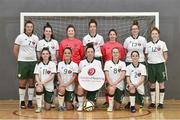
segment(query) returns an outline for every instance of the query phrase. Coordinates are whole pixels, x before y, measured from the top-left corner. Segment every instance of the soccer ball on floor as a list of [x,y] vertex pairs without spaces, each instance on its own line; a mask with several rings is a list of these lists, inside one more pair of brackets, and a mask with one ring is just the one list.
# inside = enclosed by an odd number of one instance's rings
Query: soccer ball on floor
[[92,111],[93,110],[95,105],[94,106],[94,102],[90,101],[85,101],[83,105],[83,109],[88,112]]

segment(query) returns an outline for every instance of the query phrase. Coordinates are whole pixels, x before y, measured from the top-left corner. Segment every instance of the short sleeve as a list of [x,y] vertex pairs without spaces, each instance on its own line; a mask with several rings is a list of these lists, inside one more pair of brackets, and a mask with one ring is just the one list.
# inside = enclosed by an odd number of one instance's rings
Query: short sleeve
[[126,76],[130,76],[130,68],[128,67],[126,67]]
[[99,45],[102,46],[103,46],[104,42],[104,40],[102,36],[101,37]]
[[126,38],[123,45],[126,50],[128,46],[128,38]]
[[83,41],[81,42],[83,42],[83,46],[86,46],[86,37],[87,36],[83,37]]
[[17,36],[14,43],[18,45],[21,45],[21,41],[22,42],[20,38],[20,34],[19,36]]
[[78,73],[78,66],[75,62],[73,69],[73,73]]
[[56,73],[56,67],[55,63],[52,62],[51,71],[51,73]]
[[122,62],[122,71],[126,71],[126,66],[125,62]]
[[146,76],[147,76],[147,71],[145,65],[142,65],[141,75]]
[[107,61],[106,63],[105,61],[104,71],[109,71],[110,70],[109,61]]
[[163,42],[163,52],[164,52],[168,51],[167,46],[165,42]]
[[39,65],[37,63],[34,70],[34,74],[39,74]]
[[41,44],[41,42],[40,40],[37,44],[37,47],[36,49],[39,53],[42,49]]
[[55,40],[56,47],[56,51],[60,50],[59,49],[59,45],[57,41]]

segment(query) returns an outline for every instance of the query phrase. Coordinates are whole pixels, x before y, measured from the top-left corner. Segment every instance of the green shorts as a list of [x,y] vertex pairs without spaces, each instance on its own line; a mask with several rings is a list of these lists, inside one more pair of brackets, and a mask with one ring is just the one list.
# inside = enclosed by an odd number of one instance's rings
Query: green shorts
[[99,60],[101,63],[102,61],[102,57],[94,57],[94,59]]
[[65,94],[65,101],[70,102],[72,102],[74,98],[74,91],[67,91],[66,89]]
[[34,69],[37,62],[36,61],[30,62],[28,62],[18,61],[18,79],[22,79],[20,80],[24,79],[28,79],[30,78],[34,79]]
[[97,94],[98,90],[96,91],[87,91],[86,95],[86,99],[91,101],[96,102],[97,96]]
[[122,102],[122,100],[124,96],[124,91],[123,91],[118,88],[116,88],[114,96],[114,100],[119,103],[121,104]]
[[50,92],[46,90],[45,89],[44,87],[44,101],[50,104],[54,103],[53,102],[53,98],[54,92]]
[[166,67],[164,63],[159,63],[157,64],[148,64],[148,79],[150,82],[151,83],[155,83],[156,81],[160,83],[161,83],[167,80],[167,76]]

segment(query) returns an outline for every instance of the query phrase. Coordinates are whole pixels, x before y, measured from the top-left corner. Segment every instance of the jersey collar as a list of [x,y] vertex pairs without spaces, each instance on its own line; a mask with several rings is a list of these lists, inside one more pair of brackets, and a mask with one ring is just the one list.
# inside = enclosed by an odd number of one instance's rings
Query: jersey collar
[[93,63],[94,59],[94,57],[92,61],[88,61],[87,57],[86,59],[88,63]]
[[44,38],[45,41],[47,42],[51,42],[52,39],[49,40],[49,41]]
[[152,39],[152,43],[155,44],[156,44],[160,41],[158,40],[155,42],[154,43]]
[[140,35],[138,34],[139,35],[135,38],[135,36],[134,38],[132,34],[131,36],[133,39],[138,39]]
[[64,61],[65,64],[67,65],[71,64],[71,61],[69,62]]
[[90,37],[95,38],[97,36],[97,32],[93,37],[89,32]]
[[114,64],[118,64],[119,63],[119,59],[117,63],[115,63],[112,59],[112,61]]
[[42,62],[44,65],[48,65],[49,64],[49,60],[47,63],[44,63],[42,60]]
[[33,33],[29,35],[24,32],[25,35],[29,37],[31,37]]
[[135,66],[132,62],[132,64],[134,68],[138,68],[140,64],[139,62],[137,66]]

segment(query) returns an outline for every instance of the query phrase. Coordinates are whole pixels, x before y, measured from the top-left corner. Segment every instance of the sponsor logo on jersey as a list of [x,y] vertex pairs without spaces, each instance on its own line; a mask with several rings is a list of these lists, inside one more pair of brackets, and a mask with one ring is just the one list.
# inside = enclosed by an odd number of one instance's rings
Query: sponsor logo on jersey
[[88,75],[93,76],[91,75],[95,75],[93,74],[97,71],[93,68],[90,68],[88,71]]

